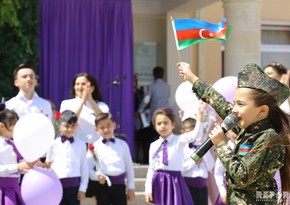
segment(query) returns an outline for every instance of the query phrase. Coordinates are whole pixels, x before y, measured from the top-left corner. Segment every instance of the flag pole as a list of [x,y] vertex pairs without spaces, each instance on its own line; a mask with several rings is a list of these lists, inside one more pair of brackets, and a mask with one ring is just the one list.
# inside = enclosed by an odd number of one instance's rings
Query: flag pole
[[174,35],[176,44],[177,50],[179,61],[180,62],[182,62],[180,52],[178,48],[179,48],[177,39],[175,26],[174,25],[173,18],[171,15],[171,19]]

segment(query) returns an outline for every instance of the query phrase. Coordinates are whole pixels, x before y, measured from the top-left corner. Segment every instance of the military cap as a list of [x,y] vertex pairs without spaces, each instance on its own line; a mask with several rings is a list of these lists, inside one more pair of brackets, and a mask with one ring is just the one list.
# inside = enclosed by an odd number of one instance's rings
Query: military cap
[[238,74],[238,88],[250,88],[262,90],[272,95],[279,105],[283,103],[289,96],[290,94],[289,89],[287,86],[273,78],[270,77],[266,74],[263,71],[259,66],[253,63],[251,64],[247,64]]

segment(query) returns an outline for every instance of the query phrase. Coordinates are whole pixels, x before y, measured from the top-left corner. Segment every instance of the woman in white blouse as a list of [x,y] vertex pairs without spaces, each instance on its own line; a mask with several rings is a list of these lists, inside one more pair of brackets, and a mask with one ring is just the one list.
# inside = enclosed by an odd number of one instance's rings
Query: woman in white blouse
[[74,78],[72,84],[72,93],[75,98],[63,100],[60,107],[60,112],[66,110],[70,110],[76,113],[78,117],[78,122],[79,126],[75,136],[78,137],[82,140],[87,143],[92,143],[96,141],[99,137],[95,130],[94,120],[96,115],[102,112],[109,112],[109,108],[107,104],[103,100],[99,87],[97,80],[94,77],[87,73],[78,73]]

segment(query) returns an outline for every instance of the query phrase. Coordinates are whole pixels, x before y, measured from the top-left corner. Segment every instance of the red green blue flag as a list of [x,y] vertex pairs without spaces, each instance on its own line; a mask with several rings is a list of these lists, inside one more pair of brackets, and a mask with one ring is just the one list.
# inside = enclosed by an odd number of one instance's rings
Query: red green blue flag
[[226,40],[230,31],[231,27],[228,23],[224,17],[220,23],[216,24],[214,24],[207,22],[195,19],[186,19],[172,20],[172,24],[175,37],[176,44],[178,50],[188,47],[194,44],[206,41],[222,40]]
[[253,146],[254,145],[245,144],[241,144],[239,147],[238,152],[238,156],[244,156],[251,151],[251,150]]

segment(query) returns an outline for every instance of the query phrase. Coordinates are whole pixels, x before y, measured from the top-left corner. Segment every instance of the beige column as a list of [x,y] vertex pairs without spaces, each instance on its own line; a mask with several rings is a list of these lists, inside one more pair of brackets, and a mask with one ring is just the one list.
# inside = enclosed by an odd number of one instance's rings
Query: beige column
[[232,29],[230,34],[228,38],[225,42],[224,75],[227,76],[232,75],[236,75],[240,71],[242,67],[249,63],[255,63],[260,65],[260,61],[261,29],[261,0],[222,0],[224,8],[225,16],[230,24],[232,25]]

